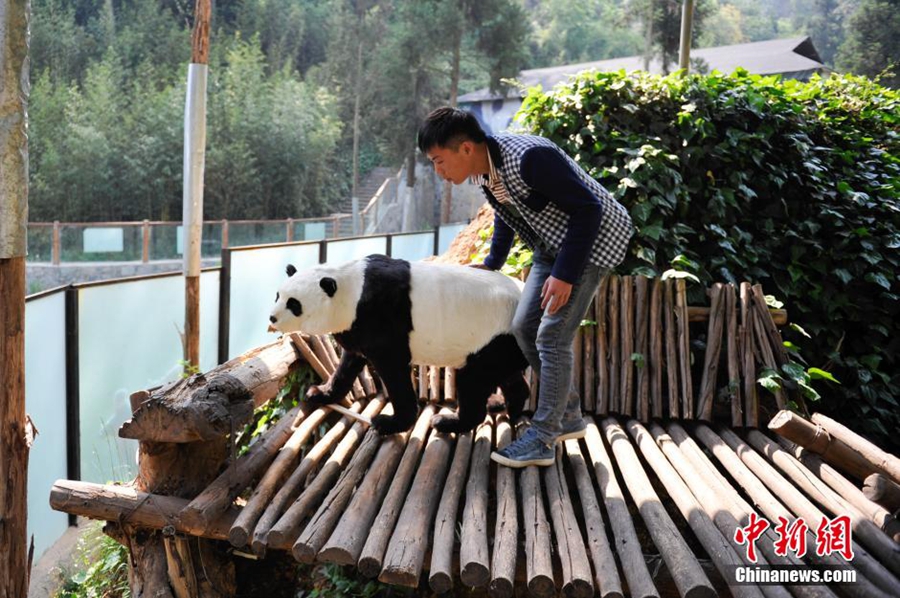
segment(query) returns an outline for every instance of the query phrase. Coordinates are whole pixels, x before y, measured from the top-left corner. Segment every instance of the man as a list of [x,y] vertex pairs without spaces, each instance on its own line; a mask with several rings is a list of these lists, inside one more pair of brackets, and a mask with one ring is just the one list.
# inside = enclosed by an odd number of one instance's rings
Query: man
[[495,211],[495,227],[489,255],[481,267],[496,270],[504,264],[516,233],[534,251],[533,264],[514,319],[514,335],[540,381],[538,405],[530,428],[512,444],[492,454],[492,460],[511,467],[546,466],[554,463],[556,442],[585,436],[579,396],[573,383],[573,339],[603,275],[623,259],[633,227],[627,211],[607,191],[552,142],[538,136],[503,134],[488,137],[472,114],[445,106],[431,112],[419,130],[418,145],[442,178],[457,185],[469,179],[482,186],[483,192]]

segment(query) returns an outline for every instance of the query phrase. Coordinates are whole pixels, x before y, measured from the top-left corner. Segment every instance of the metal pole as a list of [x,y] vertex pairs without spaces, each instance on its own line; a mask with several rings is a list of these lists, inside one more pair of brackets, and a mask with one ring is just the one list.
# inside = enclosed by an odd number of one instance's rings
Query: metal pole
[[691,35],[692,31],[693,13],[694,4],[693,0],[684,0],[683,7],[681,29],[679,69],[683,69],[685,75],[689,72],[690,63]]

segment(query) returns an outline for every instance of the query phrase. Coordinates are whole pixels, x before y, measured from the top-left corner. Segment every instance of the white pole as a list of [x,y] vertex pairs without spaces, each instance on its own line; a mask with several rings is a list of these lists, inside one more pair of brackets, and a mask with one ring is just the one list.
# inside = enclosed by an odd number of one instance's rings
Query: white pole
[[680,46],[680,53],[679,68],[684,70],[685,75],[689,72],[693,14],[693,8],[694,4],[693,0],[684,0],[682,16]]
[[208,66],[204,64],[193,64],[189,64],[185,113],[184,147],[183,216],[184,253],[183,258],[185,276],[196,277],[200,275],[201,267],[201,250],[203,215],[203,203],[206,133],[206,97]]

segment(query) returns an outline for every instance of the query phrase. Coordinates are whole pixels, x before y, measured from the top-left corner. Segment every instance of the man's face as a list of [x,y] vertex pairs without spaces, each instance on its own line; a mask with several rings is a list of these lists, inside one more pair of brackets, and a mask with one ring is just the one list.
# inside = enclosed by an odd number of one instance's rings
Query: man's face
[[426,154],[433,165],[438,175],[443,179],[458,185],[462,183],[472,175],[473,154],[474,146],[471,141],[464,141],[455,149],[436,146],[429,150]]

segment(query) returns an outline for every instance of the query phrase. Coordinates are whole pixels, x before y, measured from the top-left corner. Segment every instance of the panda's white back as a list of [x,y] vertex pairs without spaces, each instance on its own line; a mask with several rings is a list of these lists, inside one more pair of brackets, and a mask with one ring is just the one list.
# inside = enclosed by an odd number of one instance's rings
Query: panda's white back
[[410,335],[410,347],[413,362],[437,366],[460,367],[464,364],[467,356],[483,347],[498,334],[510,332],[512,320],[521,294],[519,283],[500,273],[461,266],[412,262],[411,267],[411,297],[413,330]]

